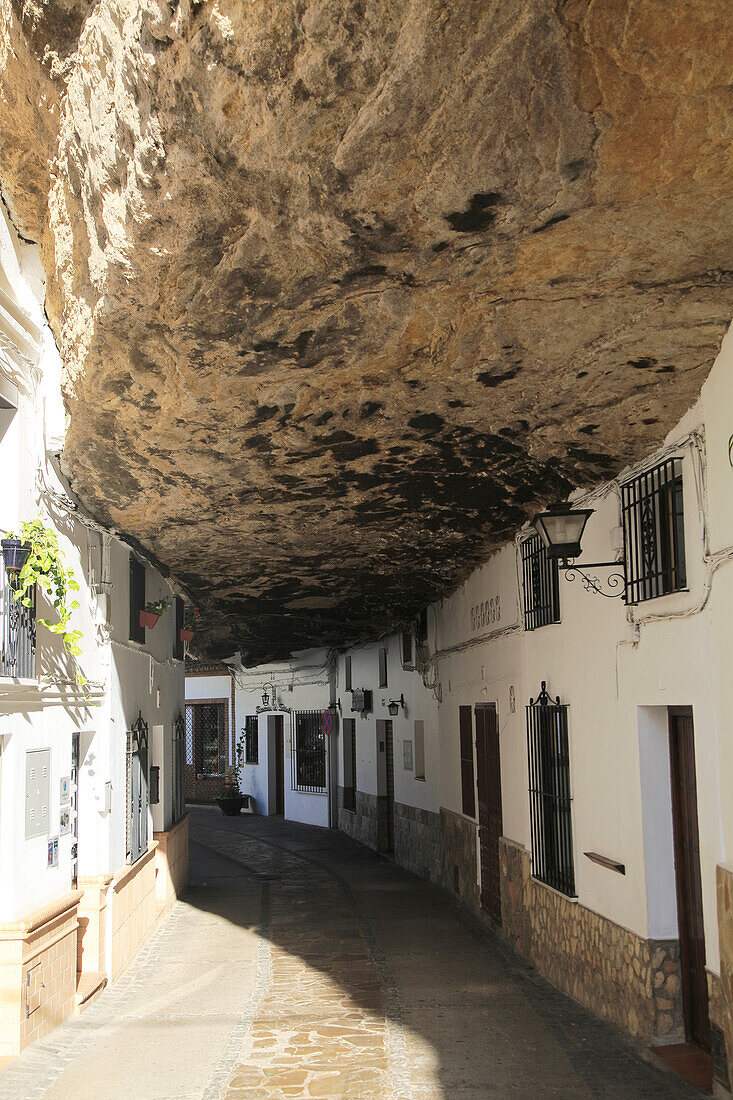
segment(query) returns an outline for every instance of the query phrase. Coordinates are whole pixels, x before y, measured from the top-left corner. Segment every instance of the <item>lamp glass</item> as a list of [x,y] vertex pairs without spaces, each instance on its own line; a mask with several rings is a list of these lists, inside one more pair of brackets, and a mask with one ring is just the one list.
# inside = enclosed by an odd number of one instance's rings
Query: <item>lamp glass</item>
[[588,520],[593,511],[592,509],[573,509],[568,504],[556,504],[544,512],[538,513],[532,521],[547,550],[548,558],[567,558],[579,556],[581,539]]
[[269,695],[268,693],[264,693],[263,692],[262,697],[263,706],[267,707],[269,700]]

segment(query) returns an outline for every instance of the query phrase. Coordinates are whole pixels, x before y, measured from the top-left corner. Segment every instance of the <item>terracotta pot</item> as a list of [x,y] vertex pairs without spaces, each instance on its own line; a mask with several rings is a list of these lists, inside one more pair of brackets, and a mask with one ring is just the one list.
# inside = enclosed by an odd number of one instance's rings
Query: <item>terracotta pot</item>
[[189,643],[193,640],[195,631],[184,628],[181,628],[179,632],[179,637],[181,642]]
[[244,800],[242,795],[236,795],[234,796],[227,796],[218,798],[217,802],[222,811],[225,816],[235,816],[239,815],[242,809]]
[[142,627],[150,629],[154,628],[160,618],[159,614],[154,613],[141,610],[139,613],[139,620]]

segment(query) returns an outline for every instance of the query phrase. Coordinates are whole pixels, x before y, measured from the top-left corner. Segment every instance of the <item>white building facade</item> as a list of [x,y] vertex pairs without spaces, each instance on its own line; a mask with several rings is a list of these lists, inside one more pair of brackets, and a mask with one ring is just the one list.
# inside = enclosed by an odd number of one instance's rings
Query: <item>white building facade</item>
[[[668,1042],[686,1037],[711,1051],[718,1090],[729,1089],[728,1057],[733,1055],[733,740],[730,734],[730,679],[733,625],[733,337],[729,334],[698,401],[653,455],[591,493],[573,495],[574,504],[592,509],[578,563],[613,563],[574,573],[554,566],[532,527],[527,526],[448,598],[429,608],[408,632],[329,656],[235,673],[235,728],[257,730],[257,761],[244,767],[243,790],[253,796],[254,809],[320,825],[333,824],[453,892],[478,915],[500,926],[508,941],[556,985],[638,1038]],[[335,711],[334,731],[321,744],[323,791],[299,793],[293,762],[299,736],[295,714],[329,707]],[[283,727],[283,765],[278,764],[278,730]],[[283,801],[276,794],[282,771],[286,790]]]
[[70,625],[82,633],[76,658],[39,620],[55,620],[55,611],[37,585],[35,613],[15,604],[4,569],[0,578],[0,1056],[11,1055],[52,1027],[122,972],[184,884],[187,876],[187,831],[176,752],[182,741],[184,694],[184,651],[179,637],[181,602],[175,601],[153,630],[140,628],[139,611],[147,601],[173,596],[169,584],[151,562],[85,516],[70,498],[55,465],[65,437],[60,358],[43,315],[44,288],[35,249],[20,242],[3,210],[0,214],[0,520],[3,534],[20,532],[22,523],[37,519],[57,535],[65,567],[72,569],[79,587]]

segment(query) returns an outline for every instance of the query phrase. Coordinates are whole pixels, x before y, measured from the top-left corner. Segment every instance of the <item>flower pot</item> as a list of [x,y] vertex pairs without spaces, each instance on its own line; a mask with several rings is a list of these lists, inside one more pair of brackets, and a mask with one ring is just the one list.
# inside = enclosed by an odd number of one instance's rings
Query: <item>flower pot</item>
[[142,627],[150,629],[154,628],[158,621],[160,616],[156,613],[141,610],[139,613],[139,620]]
[[239,815],[242,809],[244,800],[241,795],[235,795],[233,796],[226,796],[218,798],[217,802],[222,811],[225,816],[235,816]]
[[179,637],[181,641],[185,643],[189,643],[193,640],[195,631],[184,628],[181,628],[179,632]]
[[31,544],[27,542],[23,543],[20,539],[14,538],[0,540],[2,551],[4,566],[6,571],[10,576],[11,580],[17,577],[28,559],[32,549]]

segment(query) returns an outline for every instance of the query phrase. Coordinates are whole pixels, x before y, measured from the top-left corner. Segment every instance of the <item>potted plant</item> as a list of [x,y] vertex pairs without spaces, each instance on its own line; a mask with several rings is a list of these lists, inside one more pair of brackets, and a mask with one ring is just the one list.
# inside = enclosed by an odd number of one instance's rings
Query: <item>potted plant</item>
[[232,772],[225,777],[221,795],[217,798],[217,802],[225,816],[239,816],[245,802],[245,798],[241,792],[240,781],[244,763],[244,736],[240,735],[236,747],[236,763]]
[[139,617],[140,625],[145,628],[153,629],[157,623],[161,615],[167,610],[171,603],[170,597],[166,597],[159,600],[146,602],[145,608],[139,612]]
[[[52,633],[62,636],[65,650],[74,658],[82,654],[79,645],[82,634],[69,626],[72,611],[79,607],[79,603],[69,598],[69,593],[80,590],[72,571],[63,564],[63,553],[59,547],[56,533],[39,519],[22,523],[20,537],[11,532],[1,541],[4,565],[9,577],[14,600],[29,608],[34,605],[34,591],[37,584],[59,615],[56,623],[40,618],[36,621]],[[76,678],[80,688],[86,681],[78,670]]]
[[180,640],[185,643],[190,643],[193,639],[200,620],[200,614],[198,608],[191,606],[187,606],[184,615],[184,625],[180,630],[179,634]]

